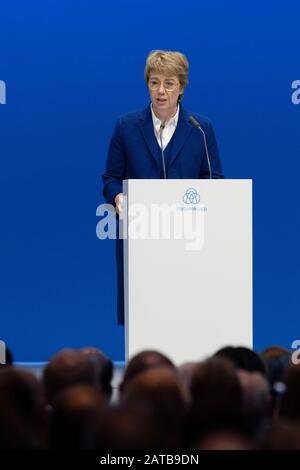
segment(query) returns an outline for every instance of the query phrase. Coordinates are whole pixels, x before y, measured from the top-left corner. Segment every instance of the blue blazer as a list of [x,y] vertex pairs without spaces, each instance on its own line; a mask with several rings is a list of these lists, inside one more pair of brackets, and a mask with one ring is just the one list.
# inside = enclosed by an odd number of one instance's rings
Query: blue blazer
[[[150,105],[146,109],[128,114],[120,118],[117,123],[110,143],[106,168],[103,178],[103,193],[107,202],[114,204],[114,197],[122,191],[122,179],[161,179],[161,153],[154,132]],[[180,106],[179,116],[177,126],[171,140],[170,158],[166,161],[168,179],[186,179],[209,178],[209,171],[205,152],[204,139],[201,131],[188,122],[191,115],[199,122],[206,135],[208,150],[213,178],[223,178],[218,148],[212,124],[206,117],[188,111]]]
[[[161,151],[154,133],[151,109],[149,105],[146,109],[128,114],[119,119],[116,126],[110,143],[105,173],[103,175],[103,195],[108,203],[113,204],[115,196],[122,191],[122,180],[127,179],[158,179],[162,177]],[[166,148],[168,155],[166,161],[167,179],[188,179],[209,178],[209,171],[202,132],[189,123],[189,118],[191,114],[200,124],[205,133],[213,178],[223,178],[219,153],[214,131],[211,122],[205,117],[186,110],[180,105],[178,121],[175,131],[170,142]],[[118,324],[124,324],[123,261],[123,247],[122,240],[117,240],[118,311]]]

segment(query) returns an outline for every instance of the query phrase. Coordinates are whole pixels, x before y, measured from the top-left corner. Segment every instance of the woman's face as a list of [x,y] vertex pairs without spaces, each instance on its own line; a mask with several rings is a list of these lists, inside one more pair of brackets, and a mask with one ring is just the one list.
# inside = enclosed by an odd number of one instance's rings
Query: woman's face
[[167,119],[171,117],[176,113],[179,95],[183,93],[182,87],[177,76],[167,76],[157,73],[151,72],[149,77],[148,86],[151,98],[153,109],[157,117]]

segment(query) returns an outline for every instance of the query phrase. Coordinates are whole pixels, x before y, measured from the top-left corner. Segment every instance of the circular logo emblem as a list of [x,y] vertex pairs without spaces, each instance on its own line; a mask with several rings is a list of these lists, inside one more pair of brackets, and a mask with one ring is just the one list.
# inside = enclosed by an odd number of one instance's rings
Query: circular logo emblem
[[183,196],[183,202],[186,204],[198,204],[200,201],[200,196],[197,191],[193,188],[188,188]]

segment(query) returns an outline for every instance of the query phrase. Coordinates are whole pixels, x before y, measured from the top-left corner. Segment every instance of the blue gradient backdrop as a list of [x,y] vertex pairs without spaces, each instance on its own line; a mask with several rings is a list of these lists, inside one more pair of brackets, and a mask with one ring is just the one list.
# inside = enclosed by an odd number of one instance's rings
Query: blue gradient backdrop
[[100,177],[104,168],[108,144],[117,116],[145,106],[149,100],[143,77],[144,62],[149,51],[158,48],[184,51],[190,60],[190,83],[184,99],[184,106],[210,117],[214,123],[219,142],[225,175],[230,178],[254,178],[254,337],[256,351],[274,343],[289,347],[299,335],[299,280],[300,276],[299,239],[300,106],[292,103],[292,81],[300,78],[299,20],[300,16],[300,1],[221,1],[157,2],[145,0],[116,0],[111,2],[98,0],[18,0],[0,3],[0,80],[6,81],[7,103],[0,106],[0,221],[0,309],[1,321],[0,336],[11,348],[17,361],[45,361],[60,348],[94,345],[102,349],[115,360],[124,360],[123,329],[116,325],[114,243],[96,239],[96,207],[102,202]]

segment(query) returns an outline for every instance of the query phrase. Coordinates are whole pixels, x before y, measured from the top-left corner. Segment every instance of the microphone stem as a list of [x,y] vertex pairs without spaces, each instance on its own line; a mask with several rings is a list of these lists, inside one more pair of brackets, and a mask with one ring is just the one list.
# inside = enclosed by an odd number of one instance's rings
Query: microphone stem
[[196,128],[200,130],[203,135],[204,141],[205,150],[206,156],[209,172],[209,178],[212,179],[212,173],[210,161],[207,144],[206,137],[206,135],[199,122],[192,116],[189,117],[189,122]]
[[208,152],[206,137],[205,133],[201,127],[199,127],[199,129],[202,133],[204,138],[205,151],[206,153],[207,161],[209,170],[209,174],[211,180],[212,178],[212,172],[211,167],[210,160]]
[[163,168],[164,179],[167,179],[166,172],[165,159],[163,147],[162,136],[163,128],[165,127],[161,127],[159,130],[160,143],[161,147],[161,152]]

